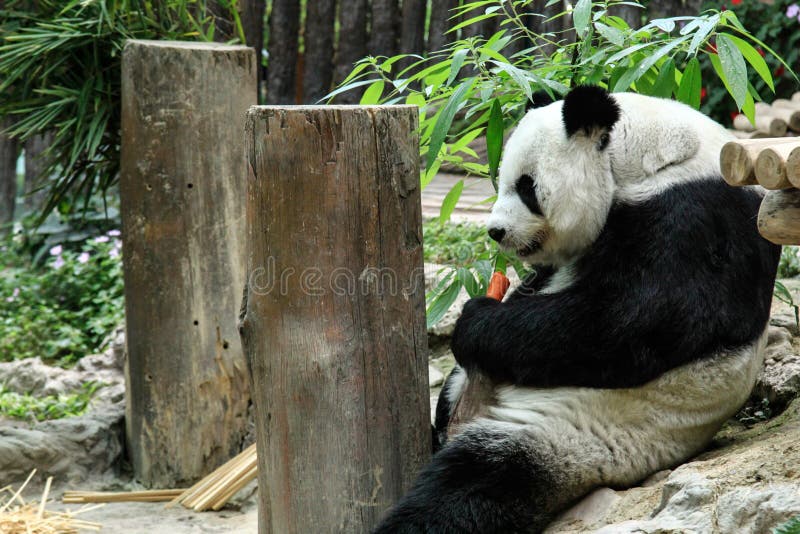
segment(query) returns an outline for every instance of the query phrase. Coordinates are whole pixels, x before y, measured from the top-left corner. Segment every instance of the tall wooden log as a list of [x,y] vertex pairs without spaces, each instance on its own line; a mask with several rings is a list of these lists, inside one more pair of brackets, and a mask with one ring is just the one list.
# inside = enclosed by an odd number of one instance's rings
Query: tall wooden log
[[296,88],[296,81],[298,49],[298,39],[300,19],[300,2],[296,0],[273,0],[269,22],[269,40],[268,45],[269,59],[267,71],[267,91],[266,102],[272,104],[295,104],[297,99]]
[[18,153],[18,144],[16,140],[2,133],[7,128],[11,125],[11,121],[7,120],[0,120],[0,232],[2,232],[5,225],[9,224],[14,218],[15,206],[17,190],[17,183],[16,168]]
[[[758,156],[755,163],[755,172],[758,182],[764,187],[768,189],[781,189],[800,186],[800,181],[796,184],[791,182],[787,167],[787,161],[792,153],[795,152],[795,159],[800,153],[800,140],[793,143],[787,143],[777,144],[766,148],[761,151]],[[800,176],[796,176],[795,179],[800,178]]]
[[308,103],[316,103],[331,91],[332,87],[334,47],[335,5],[335,0],[316,0],[307,4],[307,16],[305,22],[305,52],[303,94],[303,102]]
[[385,510],[408,489],[418,468],[429,458],[431,444],[424,309],[420,190],[416,108],[409,106],[367,107],[255,107],[249,111],[246,137],[250,170],[247,198],[248,278],[240,325],[243,346],[252,370],[257,434],[261,533],[369,532]]
[[793,189],[776,191],[768,191],[762,201],[758,216],[758,229],[763,237],[773,243],[781,245],[800,245],[800,190]]
[[[356,62],[366,56],[367,18],[367,0],[339,0],[339,36],[335,60],[334,75],[334,81],[337,85],[343,81],[352,70]],[[342,103],[357,103],[364,88],[345,92],[336,97],[336,101]]]
[[[369,43],[369,54],[376,56],[385,56],[390,57],[396,55],[398,51],[399,35],[399,5],[398,0],[372,0],[371,5],[371,29]],[[446,3],[453,0],[444,0],[440,3]],[[434,5],[440,2],[436,1]]]
[[128,446],[135,475],[146,486],[162,488],[188,486],[239,452],[246,430],[246,416],[249,399],[249,376],[236,329],[238,301],[244,280],[244,249],[239,237],[244,230],[243,206],[246,170],[241,138],[247,108],[256,102],[256,65],[251,47],[162,41],[127,41],[122,60],[122,150],[120,188],[122,220],[128,356],[126,372],[128,392],[126,416]]

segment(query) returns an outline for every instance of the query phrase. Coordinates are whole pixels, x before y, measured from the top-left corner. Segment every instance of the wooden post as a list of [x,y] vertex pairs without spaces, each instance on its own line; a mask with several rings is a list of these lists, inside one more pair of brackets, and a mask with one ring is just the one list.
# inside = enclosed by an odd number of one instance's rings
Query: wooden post
[[256,67],[253,49],[242,46],[161,41],[127,41],[122,57],[122,151],[120,188],[123,229],[128,361],[126,371],[128,394],[126,410],[127,439],[135,475],[146,487],[182,487],[205,475],[240,451],[246,428],[246,414],[249,401],[249,377],[236,330],[238,303],[244,281],[244,249],[240,237],[244,230],[245,154],[240,142],[247,108],[256,102]]
[[720,155],[720,166],[723,177],[729,184],[734,186],[751,185],[758,183],[767,188],[776,189],[783,187],[790,187],[790,185],[783,185],[779,187],[779,183],[767,182],[761,182],[761,177],[755,173],[756,162],[760,153],[765,149],[785,144],[797,144],[797,138],[765,138],[763,139],[742,139],[728,142],[722,147]]
[[781,245],[800,245],[800,191],[796,189],[789,189],[776,191],[768,191],[763,200],[759,211],[757,225],[759,231],[763,237],[773,243]]
[[800,157],[800,140],[793,143],[786,143],[776,144],[766,148],[761,151],[758,156],[755,163],[755,173],[759,183],[764,187],[768,189],[782,189],[800,186],[800,175],[794,175],[790,176],[787,172],[787,160],[794,154],[794,158]]
[[243,346],[252,370],[257,434],[260,507],[259,533],[369,532],[386,509],[408,489],[417,471],[429,457],[431,446],[422,250],[417,108],[409,106],[363,107],[251,107],[246,130],[250,169],[247,198],[248,279],[240,324]]

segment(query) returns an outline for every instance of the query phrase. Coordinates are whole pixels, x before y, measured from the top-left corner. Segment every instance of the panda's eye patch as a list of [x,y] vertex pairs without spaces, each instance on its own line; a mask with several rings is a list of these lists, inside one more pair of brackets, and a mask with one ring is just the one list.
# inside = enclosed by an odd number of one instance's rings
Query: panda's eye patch
[[534,180],[529,174],[523,174],[518,180],[515,187],[517,193],[521,200],[532,213],[538,215],[543,215],[536,195]]

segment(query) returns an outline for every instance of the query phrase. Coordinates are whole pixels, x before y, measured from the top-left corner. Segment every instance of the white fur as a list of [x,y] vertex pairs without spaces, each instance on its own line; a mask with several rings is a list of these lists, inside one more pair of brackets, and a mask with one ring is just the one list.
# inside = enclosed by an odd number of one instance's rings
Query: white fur
[[628,389],[558,388],[541,389],[506,386],[496,389],[498,404],[490,409],[488,417],[474,424],[514,423],[517,429],[536,437],[537,444],[543,440],[561,455],[570,458],[574,476],[593,477],[591,483],[615,486],[631,485],[654,471],[669,467],[698,452],[707,444],[722,423],[734,414],[747,398],[762,365],[767,330],[752,346],[728,353],[722,353],[670,371],[641,387]]
[[[626,93],[612,94],[621,111],[620,119],[610,133],[610,142],[604,150],[596,149],[597,137],[578,133],[568,139],[562,120],[563,101],[532,110],[525,116],[507,142],[499,174],[499,192],[486,227],[506,229],[503,248],[519,251],[534,240],[542,244],[541,250],[523,259],[532,263],[546,263],[562,267],[580,254],[598,237],[614,199],[633,201],[646,199],[677,183],[704,178],[719,173],[719,150],[732,137],[724,128],[694,109],[674,101]],[[533,176],[543,216],[534,215],[520,200],[515,189],[516,182],[523,173]]]

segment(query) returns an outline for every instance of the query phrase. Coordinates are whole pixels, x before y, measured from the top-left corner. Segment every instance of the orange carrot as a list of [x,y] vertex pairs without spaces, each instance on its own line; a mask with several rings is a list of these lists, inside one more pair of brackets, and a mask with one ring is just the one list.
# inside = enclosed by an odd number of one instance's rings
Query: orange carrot
[[499,271],[495,271],[492,275],[487,292],[488,297],[501,301],[505,295],[510,285],[510,281],[505,275],[505,274]]

